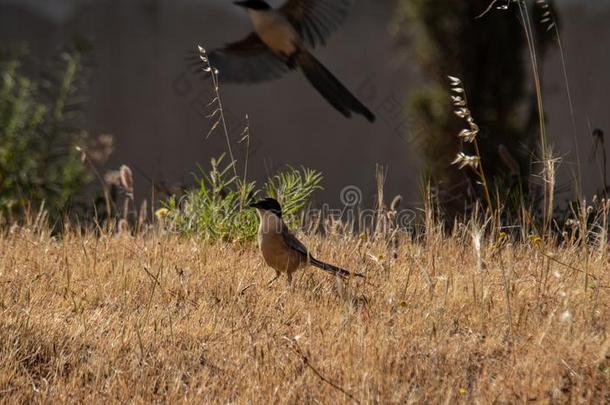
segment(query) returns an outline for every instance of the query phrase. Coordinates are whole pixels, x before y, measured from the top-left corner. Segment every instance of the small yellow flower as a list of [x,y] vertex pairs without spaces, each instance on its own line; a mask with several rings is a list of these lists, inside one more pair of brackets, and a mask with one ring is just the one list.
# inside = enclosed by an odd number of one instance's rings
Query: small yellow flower
[[536,235],[530,235],[528,238],[532,244],[538,247],[542,244],[542,239],[540,236]]
[[459,389],[459,394],[462,396],[466,395],[467,392],[466,389],[462,388]]
[[496,241],[495,246],[496,247],[501,248],[499,247],[504,247],[508,240],[508,235],[507,233],[502,231],[502,232],[499,233]]
[[169,210],[166,208],[161,208],[157,210],[156,209],[155,215],[158,219],[162,219],[168,215],[169,214]]

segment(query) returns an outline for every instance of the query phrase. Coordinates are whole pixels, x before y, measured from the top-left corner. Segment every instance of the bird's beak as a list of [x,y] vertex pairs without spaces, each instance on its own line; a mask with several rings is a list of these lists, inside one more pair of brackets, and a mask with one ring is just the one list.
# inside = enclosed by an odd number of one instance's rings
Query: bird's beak
[[241,7],[246,7],[247,5],[247,1],[234,1],[233,4],[234,4]]

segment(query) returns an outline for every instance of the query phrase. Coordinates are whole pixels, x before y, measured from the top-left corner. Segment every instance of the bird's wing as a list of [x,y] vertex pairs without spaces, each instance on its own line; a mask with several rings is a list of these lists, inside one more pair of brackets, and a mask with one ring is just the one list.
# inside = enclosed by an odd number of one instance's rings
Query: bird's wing
[[293,25],[300,34],[305,44],[313,49],[318,45],[324,45],[329,36],[337,29],[345,19],[354,0],[288,0],[279,10]]
[[286,63],[279,57],[275,54],[264,44],[256,33],[252,33],[243,40],[229,44],[223,48],[216,49],[208,54],[210,65],[218,70],[221,82],[242,83],[255,83],[267,81],[279,78],[290,70]]
[[306,247],[292,234],[285,225],[282,231],[282,235],[284,242],[288,248],[296,251],[306,257],[308,256],[308,252]]

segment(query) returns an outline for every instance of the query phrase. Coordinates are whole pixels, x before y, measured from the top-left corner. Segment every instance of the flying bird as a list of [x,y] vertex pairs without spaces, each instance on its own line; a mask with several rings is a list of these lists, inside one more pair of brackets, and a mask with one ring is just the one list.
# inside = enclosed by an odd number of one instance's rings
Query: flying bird
[[361,102],[308,50],[324,44],[328,38],[345,19],[353,0],[289,0],[281,7],[274,9],[263,0],[244,0],[233,3],[246,9],[255,30],[245,38],[209,53],[208,57],[210,65],[219,71],[221,79],[226,82],[241,83],[257,83],[276,79],[293,70],[301,70],[310,83],[335,109],[348,118],[354,113],[362,115],[371,122],[375,121],[375,115]]
[[311,256],[307,249],[290,231],[282,218],[282,210],[278,201],[272,198],[267,198],[249,205],[252,208],[256,208],[260,221],[258,232],[258,245],[266,264],[275,270],[276,276],[270,283],[276,280],[283,273],[287,274],[289,284],[291,284],[293,273],[299,269],[311,265],[337,276],[344,278],[352,276],[364,277],[358,273],[352,273],[346,270],[318,260]]

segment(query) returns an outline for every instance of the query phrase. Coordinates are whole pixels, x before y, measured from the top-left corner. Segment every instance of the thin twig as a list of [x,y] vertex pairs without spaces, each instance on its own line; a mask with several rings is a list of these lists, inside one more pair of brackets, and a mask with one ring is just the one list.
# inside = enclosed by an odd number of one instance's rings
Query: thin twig
[[341,392],[348,397],[353,401],[358,404],[362,403],[346,390],[337,384],[327,378],[311,364],[308,356],[304,354],[302,350],[295,339],[292,339],[286,336],[283,337],[291,343],[294,351],[301,359],[304,365],[305,365],[314,372],[314,374],[324,382],[337,390]]
[[[539,252],[550,260],[565,267],[570,269],[584,274],[588,274],[589,277],[595,280],[599,280],[598,277],[583,270],[575,267],[566,263],[562,262],[555,258],[543,252]],[[610,286],[602,285],[598,285],[595,287],[602,288],[610,288]]]
[[179,293],[164,288],[158,279],[158,277],[151,273],[145,265],[143,269],[148,276],[150,277],[154,284],[160,288],[162,292],[167,294],[175,298],[182,298],[186,302],[196,308],[198,307],[198,303],[194,300],[186,297],[181,296]]

